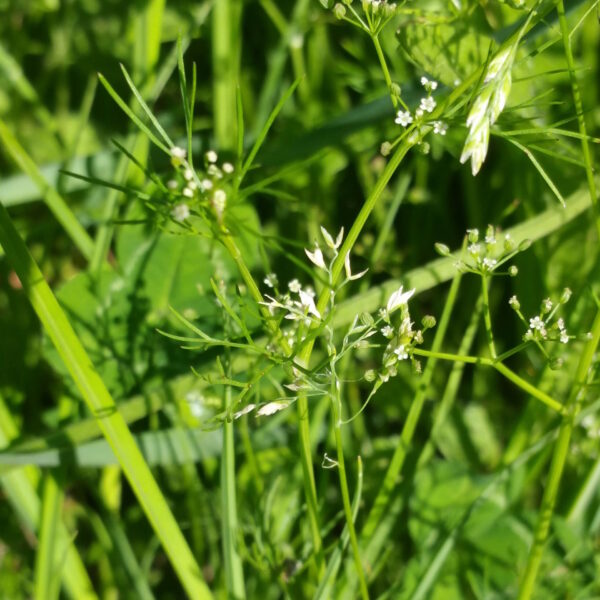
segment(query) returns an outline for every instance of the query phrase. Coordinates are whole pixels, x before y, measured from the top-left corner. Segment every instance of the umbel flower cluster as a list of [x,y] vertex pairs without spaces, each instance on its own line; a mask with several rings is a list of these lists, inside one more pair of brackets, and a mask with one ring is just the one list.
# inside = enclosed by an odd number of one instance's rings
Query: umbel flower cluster
[[558,302],[555,303],[549,298],[544,299],[541,304],[539,314],[527,319],[524,316],[521,311],[521,306],[516,294],[509,299],[509,304],[526,326],[527,330],[523,336],[524,341],[531,341],[539,343],[545,341],[557,341],[563,344],[567,344],[572,337],[568,335],[563,318],[555,318],[557,312],[560,307],[568,302],[571,296],[571,289],[565,288]]
[[[512,266],[505,272],[498,271],[501,267],[518,253],[527,249],[531,244],[530,240],[524,240],[518,246],[508,233],[502,235],[497,228],[489,224],[482,239],[478,228],[468,229],[466,233],[467,245],[462,257],[454,265],[462,272],[470,272],[482,275],[491,275],[489,274],[516,276],[518,272],[517,266]],[[444,256],[450,256],[450,250],[446,245],[438,243],[434,246],[438,253]]]
[[[398,110],[395,120],[396,124],[406,127],[414,122],[419,123],[423,122],[428,113],[432,113],[437,105],[436,101],[432,95],[438,86],[438,82],[434,80],[429,80],[427,77],[423,76],[420,81],[426,92],[427,96],[422,97],[418,106],[413,115],[407,107],[405,110]],[[438,120],[432,122],[434,133],[442,136],[446,135],[448,127],[446,123]]]
[[166,185],[171,206],[170,215],[173,220],[179,223],[184,223],[194,213],[207,208],[211,210],[219,222],[222,222],[227,203],[228,192],[235,169],[231,163],[225,162],[219,165],[217,153],[213,150],[207,151],[204,155],[204,169],[200,171],[192,168],[187,160],[187,151],[174,145],[170,150],[172,164],[176,173],[168,180]]
[[362,277],[367,271],[352,273],[349,253],[344,256],[344,277],[339,285],[334,286],[332,273],[343,242],[343,229],[334,237],[325,228],[321,228],[325,247],[318,244],[304,251],[322,280],[325,275],[330,291],[326,307],[319,310],[315,300],[315,292],[311,286],[302,284],[298,279],[293,279],[281,290],[276,274],[270,273],[265,276],[264,283],[269,290],[263,303],[272,317],[280,320],[278,329],[282,331],[286,349],[277,346],[277,340],[273,340],[268,349],[272,356],[278,355],[278,361],[289,361],[290,356],[295,356],[310,335],[318,334],[324,340],[327,357],[326,366],[313,372],[292,361],[290,368],[292,382],[284,386],[293,396],[278,398],[264,405],[250,404],[238,407],[231,417],[238,418],[253,411],[257,416],[270,415],[289,406],[301,394],[308,396],[322,396],[330,393],[332,381],[336,379],[336,365],[347,353],[366,347],[380,348],[381,344],[372,342],[371,338],[382,336],[386,342],[383,352],[381,366],[378,370],[371,369],[365,373],[365,379],[374,383],[368,401],[379,387],[397,374],[399,363],[410,359],[419,372],[421,366],[413,357],[412,349],[423,342],[423,331],[435,325],[434,317],[424,317],[422,329],[415,329],[409,310],[408,303],[414,293],[414,289],[405,291],[402,286],[391,294],[385,306],[380,309],[376,320],[369,313],[357,314],[340,344],[331,324],[331,316],[335,309],[336,292],[345,285]]

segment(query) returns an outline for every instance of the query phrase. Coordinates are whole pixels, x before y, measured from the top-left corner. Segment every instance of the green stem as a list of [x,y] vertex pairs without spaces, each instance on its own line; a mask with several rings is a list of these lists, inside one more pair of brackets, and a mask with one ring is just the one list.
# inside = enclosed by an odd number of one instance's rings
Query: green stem
[[489,303],[488,286],[488,279],[486,275],[481,276],[482,285],[483,313],[484,321],[489,348],[492,359],[497,358],[493,336]]
[[[227,419],[223,426],[223,454],[221,462],[221,505],[223,513],[222,522],[222,538],[227,594],[232,600],[241,600],[246,597],[242,563],[236,542],[238,528],[235,479],[235,462],[234,429],[233,421]],[[232,402],[231,386],[225,386],[225,410],[229,412]]]
[[557,495],[569,449],[570,440],[575,421],[581,405],[588,375],[600,338],[600,310],[598,310],[592,327],[591,338],[585,346],[576,370],[575,379],[570,395],[565,406],[566,412],[561,423],[557,440],[554,450],[547,482],[538,517],[533,544],[530,550],[528,561],[519,592],[518,600],[529,600],[532,595],[544,548],[548,535]]
[[565,53],[569,73],[572,92],[578,123],[579,131],[581,135],[581,144],[590,196],[595,215],[595,222],[599,239],[600,239],[600,208],[598,204],[596,185],[594,174],[593,160],[589,148],[587,133],[582,100],[576,76],[573,56],[571,47],[570,38],[563,0],[558,0],[557,5],[557,10],[559,22]]
[[519,376],[505,365],[497,360],[481,357],[466,356],[456,354],[436,352],[419,349],[413,349],[413,354],[423,356],[427,356],[449,361],[475,364],[492,367],[503,375],[513,383],[524,391],[537,399],[562,415],[566,415],[568,411],[566,407]]
[[[398,100],[396,96],[392,92],[392,82],[388,67],[387,66],[386,60],[377,35],[371,35],[372,39],[383,73],[394,108],[397,108],[398,104]],[[403,103],[404,109],[408,108]]]
[[[367,520],[361,533],[361,539],[365,542],[371,538],[380,522],[391,499],[393,491],[397,483],[401,472],[418,423],[437,361],[436,352],[432,352],[432,357],[427,366],[412,402],[401,433],[400,441],[395,450],[374,503],[369,513]],[[457,295],[461,278],[460,273],[453,280],[436,333],[432,347],[437,350],[441,345],[445,336]]]
[[335,366],[332,364],[331,402],[333,423],[337,452],[337,458],[341,493],[342,497],[345,517],[348,530],[361,592],[362,600],[368,600],[369,596],[354,523],[353,514],[345,467],[342,435],[341,432],[341,403],[339,383],[335,373]]

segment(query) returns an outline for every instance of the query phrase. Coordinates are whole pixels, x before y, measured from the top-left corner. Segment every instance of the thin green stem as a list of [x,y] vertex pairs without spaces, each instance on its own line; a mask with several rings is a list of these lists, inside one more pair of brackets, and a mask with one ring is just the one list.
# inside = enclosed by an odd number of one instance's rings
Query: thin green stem
[[557,5],[557,10],[559,22],[570,79],[572,92],[578,123],[579,131],[581,135],[581,144],[590,196],[595,215],[595,221],[599,240],[600,238],[600,209],[598,202],[596,185],[594,174],[593,159],[589,149],[586,126],[581,95],[577,80],[575,66],[571,46],[570,38],[563,0],[558,0]]
[[[377,35],[371,35],[372,40],[379,60],[392,102],[396,109],[398,105],[398,99],[392,92],[392,82],[386,60]],[[402,104],[406,110],[407,107],[402,102]]]
[[566,412],[561,423],[557,440],[554,450],[549,473],[538,517],[533,544],[530,551],[527,564],[519,592],[518,600],[529,600],[532,596],[545,545],[548,535],[557,495],[569,450],[570,439],[576,418],[579,412],[585,391],[587,379],[600,338],[600,309],[592,326],[591,337],[585,346],[576,370],[575,379],[570,395],[565,406]]
[[537,399],[559,413],[563,415],[567,414],[567,408],[562,404],[537,388],[519,376],[499,361],[483,357],[477,357],[446,353],[436,352],[419,349],[414,349],[412,354],[423,356],[427,356],[454,362],[459,362],[482,365],[494,368],[509,380],[524,391]]
[[489,303],[488,284],[488,279],[486,275],[481,276],[482,287],[483,309],[483,314],[486,333],[491,356],[494,360],[497,356],[493,336]]
[[[433,375],[437,360],[437,352],[431,352],[432,357],[427,366],[411,405],[400,436],[400,441],[395,450],[374,503],[370,511],[365,524],[361,533],[361,541],[366,542],[372,537],[383,516],[392,496],[393,491],[397,483],[416,429]],[[461,278],[460,273],[454,278],[447,297],[433,343],[433,348],[437,351],[441,346],[449,324],[451,315],[457,296]]]
[[[223,454],[221,462],[221,503],[223,515],[222,520],[222,540],[226,582],[228,599],[241,600],[246,597],[242,563],[237,546],[237,533],[238,529],[236,495],[234,429],[233,421],[227,419],[223,425]],[[232,397],[231,386],[225,386],[225,410],[229,411],[232,404]]]
[[352,508],[346,473],[341,428],[341,403],[339,383],[335,374],[335,366],[332,364],[331,402],[333,423],[337,454],[337,465],[339,474],[340,486],[346,522],[350,538],[361,594],[363,600],[369,600],[369,595],[364,570],[362,563],[358,541],[355,528]]

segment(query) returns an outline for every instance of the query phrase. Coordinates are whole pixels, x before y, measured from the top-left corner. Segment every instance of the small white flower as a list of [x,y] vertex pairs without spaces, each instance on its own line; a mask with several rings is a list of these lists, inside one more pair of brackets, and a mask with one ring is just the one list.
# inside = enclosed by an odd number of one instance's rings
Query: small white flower
[[445,136],[447,132],[448,128],[447,124],[441,121],[434,121],[433,124],[433,130],[434,134],[439,134],[437,135]]
[[550,298],[547,298],[543,300],[543,308],[545,312],[549,312],[552,310],[553,304]]
[[[421,108],[417,108],[415,112],[415,115],[417,119],[418,119],[422,118],[424,114],[424,110]],[[413,137],[411,141],[413,141],[413,143],[416,138],[417,137]]]
[[190,213],[188,205],[184,203],[176,205],[172,210],[171,214],[174,219],[179,222],[182,222],[190,216]]
[[209,190],[213,188],[213,182],[209,179],[203,179],[201,182],[201,189],[204,191]]
[[225,173],[229,174],[233,173],[234,169],[234,167],[231,163],[227,162],[222,165],[222,169]]
[[250,412],[254,409],[256,405],[251,403],[246,406],[233,414],[234,419],[237,419],[244,415],[249,413]]
[[324,260],[323,254],[321,250],[317,244],[314,252],[310,252],[308,249],[304,249],[307,256],[311,261],[314,264],[318,267],[327,270]]
[[419,108],[424,111],[431,113],[435,108],[436,106],[436,102],[434,98],[430,96],[426,98],[421,98]]
[[400,111],[399,109],[396,116],[395,123],[400,125],[404,127],[408,126],[409,124],[413,122],[413,117],[409,111]]
[[194,173],[192,169],[188,168],[186,168],[183,173],[184,178],[188,181],[190,181],[193,179],[194,175]]
[[404,345],[399,345],[399,346],[395,348],[393,352],[397,356],[398,360],[404,360],[408,359],[408,353],[407,353]]
[[434,80],[430,80],[426,77],[421,77],[421,83],[424,88],[429,92],[436,90],[438,86],[438,82]]
[[513,295],[509,300],[508,302],[510,306],[517,309],[520,308],[520,304],[516,295]]
[[288,401],[277,401],[275,402],[271,402],[264,405],[257,411],[256,416],[266,416],[271,415],[277,412],[286,408],[291,403]]
[[300,302],[304,308],[308,309],[308,313],[313,315],[319,319],[321,319],[321,316],[316,307],[313,296],[303,290],[299,290]]
[[559,318],[557,321],[557,325],[560,331],[565,331],[565,325],[564,320],[563,318]]
[[169,180],[167,183],[167,188],[171,190],[174,190],[178,188],[178,182],[175,180]]
[[399,286],[401,287],[391,295],[387,303],[386,309],[388,313],[392,312],[397,308],[406,305],[409,299],[414,295],[415,289],[413,289],[403,293],[403,286]]
[[170,149],[170,153],[173,158],[178,159],[185,159],[187,154],[186,150],[180,147],[176,146],[175,146]]
[[358,273],[353,275],[351,271],[350,256],[350,252],[348,252],[345,257],[344,263],[344,267],[346,275],[347,280],[351,281],[359,279],[367,273],[369,269],[366,269]]
[[193,198],[194,195],[194,191],[188,187],[187,187],[182,191],[182,195],[188,198]]
[[198,187],[197,183],[194,181],[188,181],[186,187],[192,190],[196,190]]
[[218,159],[218,157],[217,153],[213,150],[210,150],[205,153],[205,157],[208,163],[216,163]]
[[273,288],[277,285],[278,281],[277,277],[275,273],[268,273],[264,279],[264,282],[268,287]]
[[487,257],[485,258],[484,258],[482,263],[484,268],[485,268],[489,270],[493,269],[496,265],[497,264],[497,260],[492,258]]
[[391,326],[387,325],[381,329],[381,332],[384,337],[388,338],[388,339],[392,337],[394,333],[394,329]]
[[564,344],[567,344],[569,340],[569,336],[567,335],[566,331],[562,331],[560,335],[560,342]]
[[474,256],[476,256],[480,253],[481,249],[481,248],[480,244],[476,243],[472,244],[470,244],[467,249],[470,254]]
[[545,328],[544,327],[544,323],[542,319],[538,316],[535,317],[530,319],[530,329],[532,330],[536,330],[540,331]]
[[291,292],[295,293],[299,293],[302,288],[300,283],[297,279],[293,279],[288,283],[288,287]]

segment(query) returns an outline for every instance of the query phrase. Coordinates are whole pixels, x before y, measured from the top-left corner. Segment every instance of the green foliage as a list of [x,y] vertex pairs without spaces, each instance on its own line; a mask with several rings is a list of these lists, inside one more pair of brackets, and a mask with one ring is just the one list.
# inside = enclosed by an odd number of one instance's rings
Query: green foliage
[[599,134],[597,2],[557,0],[287,1],[237,2],[59,3],[50,0],[5,7],[0,50],[0,481],[1,492],[0,593],[12,598],[182,598],[375,598],[592,598],[599,595],[600,483],[597,346],[600,339],[597,176]]

